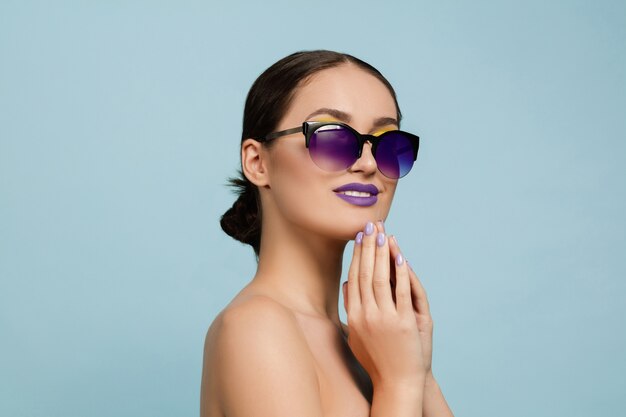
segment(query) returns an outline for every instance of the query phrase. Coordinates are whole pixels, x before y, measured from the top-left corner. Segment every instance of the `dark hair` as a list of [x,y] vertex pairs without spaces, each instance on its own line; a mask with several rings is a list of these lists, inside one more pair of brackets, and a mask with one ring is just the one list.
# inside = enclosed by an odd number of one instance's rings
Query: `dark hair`
[[[253,84],[246,98],[243,121],[242,142],[249,138],[261,138],[274,131],[288,109],[297,88],[317,72],[343,64],[350,63],[371,74],[377,78],[387,87],[395,102],[398,122],[402,119],[394,89],[378,70],[366,62],[347,54],[324,50],[296,52],[278,61],[262,73]],[[237,172],[240,176],[229,179],[229,185],[233,187],[238,197],[231,208],[222,215],[220,223],[225,233],[242,242],[252,246],[257,257],[260,251],[262,213],[258,188],[245,177],[241,169]],[[264,142],[264,146],[271,146],[272,142]]]

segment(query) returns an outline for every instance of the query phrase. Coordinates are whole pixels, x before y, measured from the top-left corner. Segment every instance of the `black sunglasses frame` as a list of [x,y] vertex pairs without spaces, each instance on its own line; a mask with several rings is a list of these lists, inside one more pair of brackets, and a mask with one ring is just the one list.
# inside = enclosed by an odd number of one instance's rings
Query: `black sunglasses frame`
[[303,123],[301,127],[293,128],[271,133],[262,138],[256,139],[262,141],[269,141],[284,136],[296,133],[303,133],[305,136],[305,146],[309,148],[310,139],[314,132],[318,129],[325,126],[340,126],[347,129],[357,138],[358,144],[358,152],[357,159],[361,157],[364,144],[368,141],[372,144],[372,154],[375,159],[377,146],[385,136],[391,133],[400,133],[408,138],[411,143],[413,152],[413,161],[416,160],[419,148],[419,136],[400,130],[387,131],[378,136],[360,133],[350,126],[344,123],[338,122],[310,122],[308,121]]

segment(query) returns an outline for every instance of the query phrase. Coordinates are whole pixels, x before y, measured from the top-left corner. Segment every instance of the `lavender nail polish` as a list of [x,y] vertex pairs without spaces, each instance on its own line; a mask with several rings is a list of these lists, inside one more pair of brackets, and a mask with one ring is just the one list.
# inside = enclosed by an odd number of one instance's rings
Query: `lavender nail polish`
[[396,260],[396,265],[400,266],[404,263],[404,259],[402,255],[400,254],[399,253],[396,257],[395,262]]
[[363,236],[363,232],[359,231],[361,232],[358,232],[355,239],[355,243],[357,244],[361,244],[362,242]]
[[372,222],[368,222],[365,227],[365,234],[369,236],[369,235],[373,234],[374,230],[374,225]]
[[385,236],[383,233],[379,233],[377,236],[377,240],[376,241],[378,246],[381,247],[384,245],[385,241]]

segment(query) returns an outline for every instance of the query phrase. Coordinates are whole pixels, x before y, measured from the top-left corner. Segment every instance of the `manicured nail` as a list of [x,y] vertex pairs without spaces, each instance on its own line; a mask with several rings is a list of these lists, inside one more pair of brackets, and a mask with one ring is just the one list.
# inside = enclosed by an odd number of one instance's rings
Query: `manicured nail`
[[372,222],[368,222],[365,227],[365,234],[369,236],[369,235],[373,234],[374,230],[374,225]]
[[396,257],[395,262],[396,260],[396,265],[400,266],[404,263],[404,259],[402,255],[400,254],[399,253]]
[[363,232],[359,231],[356,236],[355,241],[356,244],[361,244],[362,242],[363,236]]
[[376,241],[378,246],[381,247],[385,244],[385,237],[384,233],[380,233],[377,235],[377,239]]

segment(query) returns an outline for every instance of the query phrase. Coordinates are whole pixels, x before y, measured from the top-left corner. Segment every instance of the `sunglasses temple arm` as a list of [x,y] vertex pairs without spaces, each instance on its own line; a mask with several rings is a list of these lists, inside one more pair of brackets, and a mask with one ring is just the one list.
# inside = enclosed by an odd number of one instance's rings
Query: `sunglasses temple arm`
[[266,135],[264,139],[267,140],[271,140],[279,137],[288,135],[296,133],[302,133],[302,127],[296,127],[298,128],[294,128],[276,132]]

